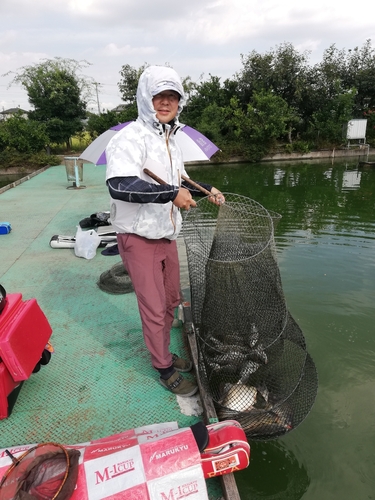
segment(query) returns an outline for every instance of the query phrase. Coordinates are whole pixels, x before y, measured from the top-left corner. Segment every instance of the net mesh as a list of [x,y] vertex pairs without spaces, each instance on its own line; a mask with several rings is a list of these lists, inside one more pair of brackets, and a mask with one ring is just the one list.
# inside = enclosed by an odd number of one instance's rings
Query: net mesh
[[61,444],[55,443],[41,443],[29,449],[17,458],[6,449],[6,453],[12,460],[12,464],[5,473],[0,482],[0,500],[67,500],[71,498],[74,492],[78,476],[78,467],[80,451],[72,449],[67,450]]
[[197,340],[199,356],[199,371],[202,382],[214,401],[219,419],[234,419],[240,422],[248,438],[259,440],[274,439],[290,431],[300,424],[310,411],[317,393],[317,375],[314,363],[307,351],[303,333],[287,309],[277,262],[274,238],[274,228],[280,218],[278,214],[269,211],[252,199],[225,192],[225,203],[219,207],[205,198],[199,200],[195,209],[185,213],[183,231],[187,257],[191,292],[191,305]]

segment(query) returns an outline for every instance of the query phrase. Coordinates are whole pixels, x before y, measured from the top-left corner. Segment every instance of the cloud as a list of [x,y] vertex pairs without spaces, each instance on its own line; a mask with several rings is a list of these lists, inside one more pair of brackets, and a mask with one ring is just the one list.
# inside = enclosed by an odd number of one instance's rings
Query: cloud
[[36,63],[43,59],[47,57],[47,54],[39,52],[38,53],[28,52],[0,52],[0,65],[2,74],[6,73],[9,71],[16,72],[17,68],[19,68]]
[[110,43],[100,52],[102,55],[115,57],[119,56],[130,55],[136,55],[143,56],[157,53],[157,47],[132,47],[131,45],[127,45],[119,47],[114,43]]
[[5,30],[4,32],[0,32],[0,47],[7,47],[16,41],[17,37],[17,31],[15,30]]
[[[195,81],[203,73],[229,78],[242,69],[241,54],[246,55],[253,50],[264,53],[285,42],[290,42],[299,51],[311,50],[310,62],[315,63],[320,61],[324,50],[334,43],[339,48],[348,49],[363,45],[367,38],[375,39],[375,1],[364,0],[360,8],[344,8],[341,0],[317,0],[305,3],[300,0],[240,0],[192,0],[172,3],[168,0],[63,0],[0,0],[0,72],[13,71],[46,58],[62,57],[88,61],[93,64],[85,72],[94,79],[109,86],[101,89],[103,101],[117,105],[121,101],[116,89],[121,68],[125,63],[138,68],[146,62],[152,64],[170,63],[182,76],[190,75]],[[5,88],[5,80],[0,78],[0,91]],[[9,99],[0,94],[1,101]],[[11,102],[17,97],[11,96]]]

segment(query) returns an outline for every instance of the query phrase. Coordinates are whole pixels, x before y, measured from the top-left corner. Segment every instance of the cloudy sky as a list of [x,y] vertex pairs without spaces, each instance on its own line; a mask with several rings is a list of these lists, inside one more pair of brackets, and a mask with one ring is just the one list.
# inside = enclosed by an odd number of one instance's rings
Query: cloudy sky
[[241,54],[247,55],[253,50],[264,53],[285,42],[291,42],[298,51],[310,51],[310,65],[319,62],[325,49],[334,44],[340,49],[349,49],[362,45],[370,38],[375,48],[375,1],[349,2],[342,0],[178,0],[174,2],[163,0],[0,0],[0,110],[19,106],[23,109],[30,109],[26,93],[19,84],[8,87],[11,77],[2,75],[8,72],[16,72],[22,67],[35,64],[42,60],[56,57],[69,58],[92,63],[81,72],[98,83],[98,98],[89,103],[90,110],[97,111],[99,102],[100,109],[111,109],[121,103],[117,85],[122,65],[127,64],[137,68],[146,62],[150,64],[170,64],[183,77],[190,75],[194,82],[211,74],[226,79],[242,69]]

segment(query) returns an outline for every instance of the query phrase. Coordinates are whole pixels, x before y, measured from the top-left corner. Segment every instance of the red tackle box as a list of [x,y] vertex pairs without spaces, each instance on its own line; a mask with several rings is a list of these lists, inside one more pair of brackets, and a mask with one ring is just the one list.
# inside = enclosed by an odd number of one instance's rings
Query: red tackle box
[[52,333],[51,327],[46,317],[35,299],[23,301],[20,293],[6,294],[5,305],[0,314],[0,419],[8,417],[8,396],[25,380],[29,378],[39,361]]
[[250,458],[250,447],[245,434],[240,424],[234,420],[228,420],[208,425],[207,427],[209,440],[207,445],[201,455],[201,463],[205,478],[208,478],[234,472],[248,467]]

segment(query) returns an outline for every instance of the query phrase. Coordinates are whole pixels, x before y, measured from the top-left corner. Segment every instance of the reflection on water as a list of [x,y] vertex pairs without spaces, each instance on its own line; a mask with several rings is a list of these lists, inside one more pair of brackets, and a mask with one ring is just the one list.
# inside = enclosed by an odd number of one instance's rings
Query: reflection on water
[[361,172],[357,170],[348,170],[344,172],[343,177],[343,181],[342,190],[347,190],[356,189],[360,188],[361,178],[362,172]]
[[268,209],[280,213],[282,217],[275,230],[275,237],[282,283],[289,310],[300,326],[306,338],[308,349],[317,367],[319,378],[318,396],[310,414],[298,428],[280,440],[263,443],[251,443],[251,460],[249,468],[236,474],[242,500],[267,499],[289,500],[302,498],[306,500],[362,500],[375,499],[375,481],[374,477],[375,457],[373,450],[375,439],[375,360],[374,309],[375,287],[375,168],[359,168],[356,160],[349,162],[336,159],[328,162],[303,162],[297,163],[217,165],[189,168],[189,175],[194,179],[210,183],[225,192],[235,193],[250,197]]

